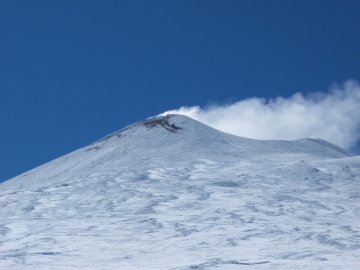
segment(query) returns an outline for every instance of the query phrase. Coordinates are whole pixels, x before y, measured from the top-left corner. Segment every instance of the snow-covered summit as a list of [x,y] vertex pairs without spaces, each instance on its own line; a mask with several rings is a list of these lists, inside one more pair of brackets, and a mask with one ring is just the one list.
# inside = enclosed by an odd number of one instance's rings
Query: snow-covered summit
[[358,265],[360,245],[360,205],[359,201],[360,157],[352,157],[342,149],[319,139],[305,139],[293,141],[266,141],[243,138],[221,132],[182,115],[155,116],[141,121],[103,138],[96,142],[0,184],[0,269],[228,269],[240,269],[245,265],[268,269],[292,269],[308,267],[319,269],[354,269]]
[[[259,147],[262,150],[274,151],[277,149],[281,152],[285,151],[308,152],[319,153],[319,151],[335,157],[352,156],[341,148],[320,139],[308,139],[298,140],[290,142],[277,140],[277,141],[256,140],[243,138],[225,133],[212,128],[186,116],[181,115],[169,114],[170,115],[152,117],[138,122],[123,129],[107,136],[100,140],[94,143],[95,144],[114,139],[118,139],[128,137],[131,139],[161,141],[160,145],[164,144],[178,142],[198,144],[203,144],[211,147],[214,143],[223,142],[231,142],[239,144],[244,147],[251,146],[255,152]],[[314,146],[314,142],[320,145]],[[177,136],[171,135],[176,133]],[[265,145],[266,149],[263,148]]]
[[[256,140],[239,137],[219,131],[186,116],[172,114],[165,116],[155,116],[138,122],[107,136],[88,146],[66,155],[23,174],[2,184],[2,188],[10,187],[14,188],[27,187],[40,184],[47,185],[53,181],[62,179],[53,176],[67,173],[71,175],[84,171],[100,169],[114,162],[120,163],[129,161],[134,164],[141,160],[163,159],[165,163],[170,160],[174,162],[198,157],[200,155],[213,158],[224,157],[229,161],[233,159],[240,160],[261,157],[268,155],[291,154],[300,158],[339,158],[352,156],[341,148],[319,139],[304,139],[292,141],[268,140]],[[43,178],[37,175],[46,173],[47,177]],[[36,172],[35,177],[31,176]]]
[[212,128],[186,116],[170,114],[169,115],[152,117],[134,124],[110,135],[93,144],[98,145],[109,140],[114,140],[124,139],[119,144],[127,144],[129,140],[137,139],[139,143],[144,143],[150,147],[154,147],[157,149],[165,147],[175,144],[187,144],[193,147],[207,148],[209,149],[226,145],[232,144],[237,150],[248,151],[254,153],[258,151],[264,152],[295,152],[310,153],[324,157],[342,157],[351,155],[341,148],[320,139],[305,139],[293,141],[267,140],[256,140],[239,137],[222,132]]

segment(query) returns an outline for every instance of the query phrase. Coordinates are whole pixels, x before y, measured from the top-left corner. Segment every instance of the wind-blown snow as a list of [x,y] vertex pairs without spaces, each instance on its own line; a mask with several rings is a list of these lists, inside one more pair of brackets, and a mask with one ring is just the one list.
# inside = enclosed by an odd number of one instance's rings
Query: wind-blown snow
[[305,139],[294,141],[259,141],[238,137],[215,130],[185,116],[171,115],[147,119],[106,137],[97,142],[0,184],[0,269],[242,269],[246,267],[265,269],[356,269],[360,259],[360,157],[353,157],[343,150],[322,140]]

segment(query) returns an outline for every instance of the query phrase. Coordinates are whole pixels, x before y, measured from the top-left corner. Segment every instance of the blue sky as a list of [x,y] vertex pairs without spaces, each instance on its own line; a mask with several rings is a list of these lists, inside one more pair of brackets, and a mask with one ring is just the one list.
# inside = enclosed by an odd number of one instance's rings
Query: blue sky
[[136,121],[184,106],[196,106],[205,107],[215,103],[220,106],[253,97],[274,98],[280,96],[287,98],[298,92],[305,94],[318,91],[326,92],[333,83],[341,84],[350,79],[360,80],[360,1],[332,1],[257,1],[93,1],[89,0],[33,1],[0,0],[0,67],[1,159],[0,182],[8,179],[60,156],[87,145],[108,134]]

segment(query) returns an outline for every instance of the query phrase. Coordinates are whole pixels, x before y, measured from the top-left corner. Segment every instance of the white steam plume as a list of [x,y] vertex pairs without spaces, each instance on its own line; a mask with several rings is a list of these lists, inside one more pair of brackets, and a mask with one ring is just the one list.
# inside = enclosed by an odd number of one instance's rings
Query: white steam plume
[[349,150],[354,149],[360,138],[360,86],[359,82],[353,80],[349,80],[342,86],[333,86],[328,93],[319,92],[310,94],[306,96],[298,93],[289,98],[278,97],[274,99],[254,98],[244,100],[225,106],[213,106],[203,109],[198,106],[190,107],[181,107],[180,109],[168,111],[162,114],[180,114],[188,116],[212,127],[225,132],[244,137],[257,139],[292,140],[304,138],[320,138]]

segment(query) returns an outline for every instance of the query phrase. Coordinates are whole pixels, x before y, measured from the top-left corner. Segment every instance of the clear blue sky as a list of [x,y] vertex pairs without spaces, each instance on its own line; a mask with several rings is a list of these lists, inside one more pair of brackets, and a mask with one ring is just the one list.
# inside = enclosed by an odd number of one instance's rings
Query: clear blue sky
[[360,0],[278,1],[208,1],[96,1],[86,0],[32,1],[0,0],[0,107],[1,119],[0,182],[91,143],[108,134],[136,121],[182,106],[205,105],[209,102],[231,102],[254,96],[267,98],[281,96],[287,97],[297,92],[327,91],[332,82],[342,83],[348,79],[360,80]]

